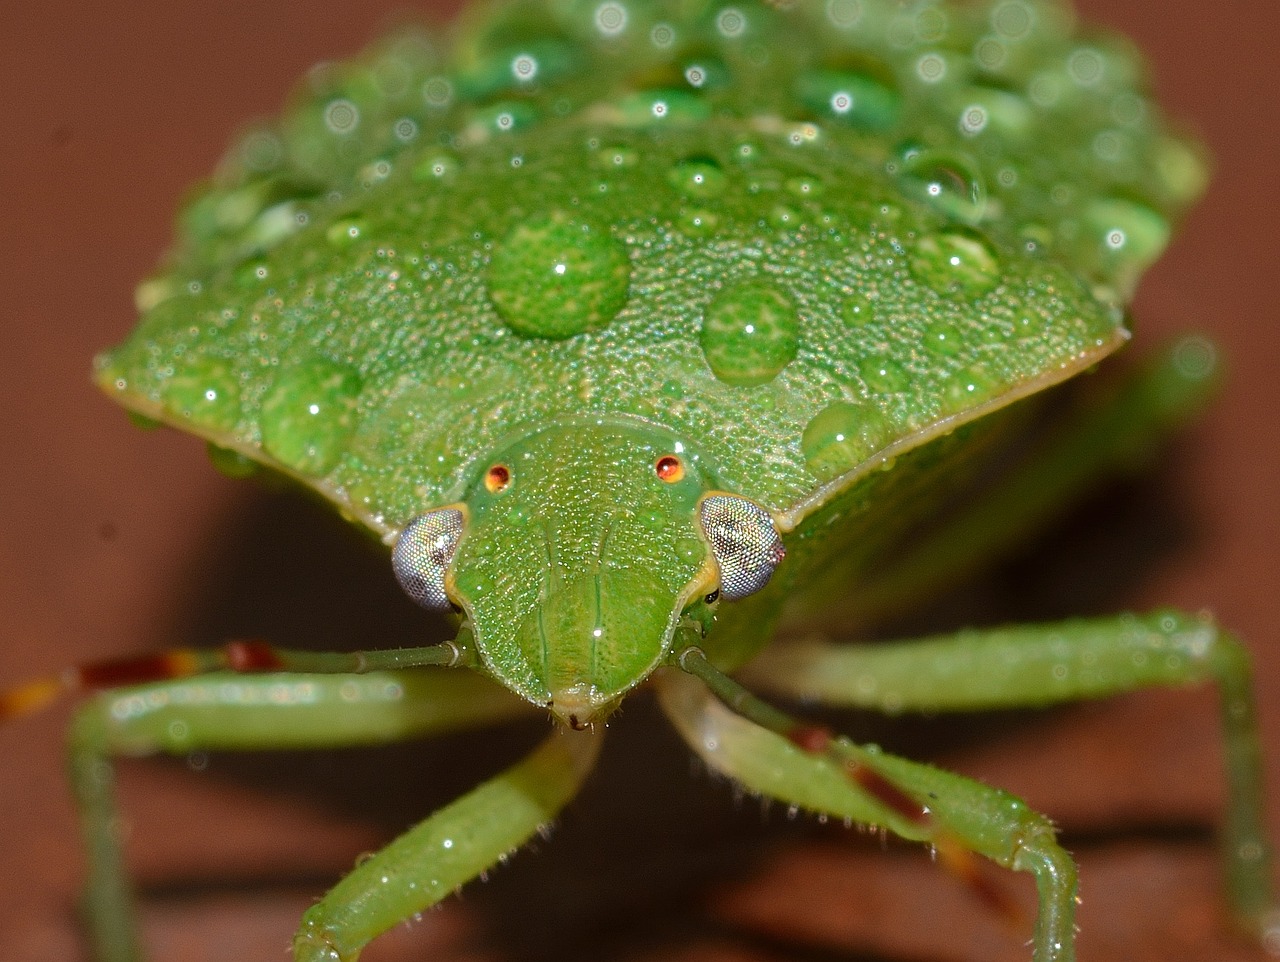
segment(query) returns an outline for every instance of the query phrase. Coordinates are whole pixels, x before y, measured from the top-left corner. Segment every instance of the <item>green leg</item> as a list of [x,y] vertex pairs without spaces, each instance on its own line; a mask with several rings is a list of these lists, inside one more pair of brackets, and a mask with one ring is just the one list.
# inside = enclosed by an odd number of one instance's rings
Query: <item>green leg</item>
[[599,746],[600,735],[560,731],[526,759],[467,794],[413,828],[352,871],[306,913],[294,942],[294,962],[353,962],[370,939],[435,903],[500,859],[548,823],[575,793],[590,769]]
[[1057,844],[1051,823],[1014,796],[957,775],[860,746],[817,727],[804,725],[763,703],[711,667],[696,649],[688,649],[679,663],[696,678],[672,672],[659,679],[659,696],[663,709],[690,746],[711,766],[752,791],[813,811],[885,828],[902,837],[932,843],[943,859],[969,875],[968,853],[977,853],[1008,869],[1030,872],[1036,881],[1039,906],[1034,937],[1034,962],[1072,962],[1074,955],[1074,915],[1076,900],[1076,868],[1070,856]]
[[239,674],[216,673],[101,693],[78,710],[69,741],[71,778],[88,852],[87,906],[91,936],[99,962],[137,962],[142,958],[118,830],[112,757],[162,753],[183,754],[198,750],[252,750],[331,747],[385,743],[439,732],[480,726],[526,712],[528,706],[492,682],[471,672],[422,669],[353,675]]
[[[929,534],[927,539],[874,574],[872,580],[860,584],[857,599],[859,609],[873,614],[894,611],[975,571],[1023,542],[1101,479],[1141,467],[1177,428],[1203,407],[1216,382],[1216,366],[1202,357],[1213,348],[1202,338],[1192,336],[1175,342],[1122,377],[1102,382],[1078,398],[1075,406],[1049,427],[1018,465],[984,489],[981,496]],[[817,597],[830,598],[830,586],[824,583]]]
[[1280,939],[1280,923],[1272,888],[1270,854],[1265,831],[1261,748],[1251,687],[1249,657],[1240,642],[1207,619],[1166,611],[1140,617],[1130,615],[980,631],[910,642],[856,646],[807,641],[768,650],[745,670],[742,677],[775,694],[828,705],[870,708],[888,712],[969,710],[1042,705],[1099,697],[1151,686],[1178,686],[1213,680],[1220,689],[1229,801],[1223,841],[1230,900],[1236,918],[1249,932],[1268,941]]

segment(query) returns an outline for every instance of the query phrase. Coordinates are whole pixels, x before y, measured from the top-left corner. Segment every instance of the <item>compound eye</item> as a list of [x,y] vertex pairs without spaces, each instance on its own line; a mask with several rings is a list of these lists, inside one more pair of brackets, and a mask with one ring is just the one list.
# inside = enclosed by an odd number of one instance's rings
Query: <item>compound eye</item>
[[392,552],[392,566],[396,577],[403,590],[419,605],[430,610],[449,610],[452,604],[445,591],[445,575],[454,555],[463,531],[464,517],[460,510],[447,508],[435,510],[413,518],[400,533]]
[[720,594],[726,601],[745,597],[763,588],[785,555],[783,543],[768,512],[749,500],[731,495],[712,495],[703,499],[700,508],[700,522],[720,570]]

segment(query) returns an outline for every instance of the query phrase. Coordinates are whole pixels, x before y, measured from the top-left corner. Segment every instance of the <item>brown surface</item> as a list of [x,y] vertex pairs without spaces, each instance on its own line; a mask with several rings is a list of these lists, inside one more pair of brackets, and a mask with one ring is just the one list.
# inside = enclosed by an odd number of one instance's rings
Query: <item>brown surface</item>
[[[77,660],[245,633],[330,646],[407,638],[415,617],[389,586],[384,565],[311,507],[212,474],[198,445],[172,432],[139,433],[87,384],[88,358],[131,323],[130,291],[168,240],[168,216],[184,186],[208,170],[230,131],[248,117],[274,110],[290,82],[313,60],[350,51],[373,34],[388,3],[240,3],[212,7],[147,0],[107,6],[57,1],[7,6],[0,22],[0,286],[5,342],[0,379],[5,483],[0,505],[0,681],[50,671]],[[1203,130],[1219,160],[1215,185],[1139,298],[1140,345],[1189,327],[1210,330],[1228,352],[1233,376],[1217,408],[1176,447],[1158,477],[1082,514],[986,590],[1018,597],[1017,615],[1164,604],[1213,607],[1256,651],[1275,837],[1280,837],[1280,654],[1274,620],[1279,544],[1280,311],[1274,261],[1279,7],[1262,1],[1091,0],[1083,6],[1135,36],[1154,58],[1164,99]],[[681,747],[639,706],[616,724],[606,764],[552,840],[368,953],[369,960],[550,958],[959,962],[1024,959],[1026,929],[1010,931],[913,848],[877,845],[735,801],[726,787],[690,770]],[[178,763],[129,765],[123,779],[133,858],[147,887],[146,928],[157,962],[279,960],[297,914],[360,852],[512,756],[528,733],[399,751],[251,760],[216,758],[198,774]],[[909,725],[883,734],[885,740],[1015,790],[1059,819],[1084,866],[1081,950],[1083,960],[1248,960],[1262,955],[1222,935],[1211,827],[1220,801],[1219,752],[1211,696],[1180,692],[1145,694],[1047,716]],[[65,709],[0,729],[0,959],[69,962],[85,958],[71,908],[82,865],[58,757]]]

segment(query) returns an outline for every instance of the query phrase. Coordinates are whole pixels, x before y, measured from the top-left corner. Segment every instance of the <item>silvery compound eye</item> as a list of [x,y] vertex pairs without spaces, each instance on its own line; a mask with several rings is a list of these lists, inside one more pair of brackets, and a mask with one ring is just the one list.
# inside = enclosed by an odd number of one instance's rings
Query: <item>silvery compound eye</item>
[[394,573],[404,591],[422,607],[433,610],[449,610],[452,604],[445,591],[445,575],[452,560],[463,531],[464,517],[460,510],[447,508],[432,511],[413,518],[402,530],[393,548],[392,563]]
[[728,600],[744,597],[762,589],[785,554],[783,543],[768,512],[749,500],[729,495],[712,495],[701,500],[700,521],[720,570],[721,596]]

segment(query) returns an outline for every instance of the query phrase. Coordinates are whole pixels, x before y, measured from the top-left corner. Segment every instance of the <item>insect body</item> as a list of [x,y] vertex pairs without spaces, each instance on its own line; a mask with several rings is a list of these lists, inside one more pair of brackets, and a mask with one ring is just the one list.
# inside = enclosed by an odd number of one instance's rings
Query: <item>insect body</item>
[[[1235,913],[1257,934],[1272,921],[1248,675],[1237,642],[1208,622],[1173,613],[1073,622],[858,649],[826,639],[764,650],[775,634],[834,624],[833,597],[902,602],[947,577],[952,567],[903,538],[969,488],[983,457],[1025,426],[1026,400],[1092,366],[1125,342],[1124,303],[1203,181],[1196,148],[1171,134],[1134,81],[1135,64],[1118,43],[1078,38],[1059,6],[1012,0],[977,6],[872,2],[642,4],[607,2],[502,5],[470,15],[448,50],[415,33],[396,36],[358,62],[319,74],[277,127],[248,135],[183,215],[172,261],[138,291],[144,319],[128,341],[98,359],[98,382],[132,411],[206,438],[220,464],[240,472],[263,466],[311,487],[388,544],[399,583],[425,608],[459,613],[458,636],[448,645],[351,655],[284,652],[256,643],[81,670],[81,685],[151,681],[89,702],[76,724],[73,768],[93,854],[90,887],[97,950],[109,962],[137,959],[114,834],[107,756],[125,752],[360,744],[482,724],[525,711],[549,711],[561,728],[530,758],[429,818],[356,869],[307,914],[293,944],[296,960],[353,960],[371,938],[436,901],[521,843],[565,805],[591,767],[607,716],[633,688],[654,680],[663,709],[699,755],[750,790],[932,843],[955,865],[977,854],[1036,877],[1040,903],[1033,953],[1039,962],[1073,958],[1074,867],[1045,819],[1002,792],[858,745],[784,714],[741,688],[736,672],[774,695],[893,710],[953,710],[1053,702],[1210,678],[1223,686],[1233,808],[1229,865]],[[1154,429],[1199,393],[1208,372],[1190,341],[1112,401],[1110,418],[1063,429],[1096,441],[1050,476],[1069,483],[1106,470],[1132,437]],[[1002,522],[1036,514],[1046,453],[993,486],[941,536],[979,556],[1002,547]],[[301,676],[305,695],[277,704],[263,695],[285,672]],[[8,696],[10,713],[49,693],[37,685]]]

